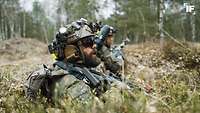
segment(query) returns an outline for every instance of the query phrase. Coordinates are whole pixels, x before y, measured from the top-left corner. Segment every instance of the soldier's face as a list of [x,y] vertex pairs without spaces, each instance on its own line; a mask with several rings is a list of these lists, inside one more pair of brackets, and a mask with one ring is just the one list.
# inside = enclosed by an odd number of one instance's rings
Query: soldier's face
[[108,47],[112,47],[111,46],[113,43],[113,36],[108,36],[106,40],[106,44]]
[[92,59],[92,57],[96,57],[95,45],[91,46],[93,47],[83,47],[83,52],[87,57],[91,57]]
[[99,66],[100,60],[96,55],[96,43],[95,45],[92,39],[92,42],[89,41],[84,44],[83,42],[83,45],[82,50],[85,58],[85,62],[86,66],[91,67],[96,67],[98,64]]

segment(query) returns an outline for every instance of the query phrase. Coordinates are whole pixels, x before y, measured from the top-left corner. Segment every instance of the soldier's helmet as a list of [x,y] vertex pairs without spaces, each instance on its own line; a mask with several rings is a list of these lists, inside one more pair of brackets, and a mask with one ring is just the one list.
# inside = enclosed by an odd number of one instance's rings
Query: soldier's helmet
[[116,34],[116,31],[113,27],[108,25],[104,25],[101,29],[99,33],[99,37],[101,40],[105,40],[108,36],[112,36],[115,32]]
[[66,27],[61,27],[56,35],[56,37],[53,42],[54,43],[50,44],[49,49],[50,53],[54,55],[55,59],[55,60],[59,60],[64,61],[62,60],[69,62],[75,62],[78,60],[83,59],[80,57],[83,57],[82,52],[79,46],[82,45],[92,46],[94,44],[93,41],[93,37],[95,36],[92,32],[89,26],[86,24],[80,21],[75,21],[77,22],[72,22],[71,24],[64,26]]
[[108,37],[114,35],[112,34],[116,33],[116,29],[115,29],[112,27],[108,25],[104,25],[101,29],[99,33],[98,32],[98,36],[95,40],[95,42],[97,46],[97,50],[98,50],[103,46],[104,42]]

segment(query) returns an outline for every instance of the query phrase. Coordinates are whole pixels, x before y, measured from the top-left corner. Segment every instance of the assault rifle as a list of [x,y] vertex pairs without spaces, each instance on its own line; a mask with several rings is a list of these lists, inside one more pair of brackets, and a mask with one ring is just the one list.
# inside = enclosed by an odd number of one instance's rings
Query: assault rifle
[[130,43],[130,39],[129,38],[125,38],[127,39],[123,40],[121,44],[113,46],[111,49],[112,54],[112,58],[117,61],[122,62],[120,61],[126,59],[124,58],[124,54],[122,50],[127,44],[129,41]]

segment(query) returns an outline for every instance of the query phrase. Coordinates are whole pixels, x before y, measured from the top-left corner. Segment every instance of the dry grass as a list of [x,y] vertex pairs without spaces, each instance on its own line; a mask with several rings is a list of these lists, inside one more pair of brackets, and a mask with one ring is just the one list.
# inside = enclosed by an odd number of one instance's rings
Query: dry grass
[[[12,49],[4,48],[6,46],[1,46],[0,51],[5,57],[0,57],[0,86],[1,90],[0,93],[0,113],[7,113],[15,112],[24,113],[28,112],[39,113],[47,112],[50,113],[77,113],[81,112],[102,113],[147,113],[151,112],[162,113],[198,113],[200,110],[200,73],[199,69],[200,65],[197,59],[200,58],[198,51],[200,46],[196,43],[194,47],[192,44],[185,45],[192,51],[189,51],[175,44],[169,43],[164,46],[163,51],[160,51],[159,44],[153,43],[148,43],[128,46],[125,49],[128,63],[127,72],[129,79],[132,80],[137,77],[151,83],[154,89],[152,93],[145,93],[142,89],[137,87],[138,83],[132,91],[125,91],[121,92],[115,89],[109,91],[100,99],[94,98],[89,102],[84,104],[76,101],[72,101],[68,98],[64,99],[59,103],[54,105],[47,103],[45,99],[40,97],[41,99],[34,103],[29,102],[24,98],[23,83],[28,73],[36,68],[43,63],[51,64],[50,56],[46,52],[46,46],[35,40],[27,39],[20,39],[16,41],[11,40],[0,44],[5,45],[6,42]],[[11,61],[9,57],[15,57]],[[25,56],[20,56],[22,52]],[[7,49],[11,52],[6,52]],[[18,48],[16,53],[16,47]]]

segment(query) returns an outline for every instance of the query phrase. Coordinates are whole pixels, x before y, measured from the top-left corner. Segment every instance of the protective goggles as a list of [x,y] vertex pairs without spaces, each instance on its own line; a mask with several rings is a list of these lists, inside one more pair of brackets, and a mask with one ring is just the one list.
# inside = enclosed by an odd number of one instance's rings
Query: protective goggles
[[93,47],[94,43],[95,44],[94,40],[94,36],[89,36],[91,37],[87,37],[81,40],[82,46],[87,47]]

